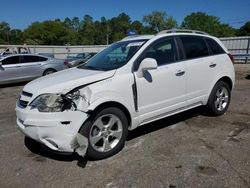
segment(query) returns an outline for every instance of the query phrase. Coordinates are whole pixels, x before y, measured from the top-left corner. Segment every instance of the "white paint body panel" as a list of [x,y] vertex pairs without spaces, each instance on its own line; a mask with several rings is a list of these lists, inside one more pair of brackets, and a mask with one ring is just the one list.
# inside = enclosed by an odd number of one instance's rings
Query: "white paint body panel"
[[[138,78],[135,72],[132,71],[134,62],[147,47],[155,41],[161,38],[169,36],[181,35],[181,33],[171,33],[162,35],[139,37],[141,39],[148,39],[147,43],[139,49],[126,65],[116,70],[106,71],[83,70],[83,69],[74,68],[40,78],[29,83],[24,87],[24,91],[32,94],[31,98],[21,94],[21,100],[25,100],[29,103],[41,94],[50,93],[60,93],[65,94],[75,88],[85,85],[79,92],[87,93],[88,105],[82,103],[80,107],[81,111],[69,111],[49,113],[41,113],[34,109],[27,108],[23,109],[16,105],[17,119],[18,126],[23,133],[28,136],[43,143],[52,149],[63,151],[72,151],[70,143],[88,117],[87,112],[94,110],[100,105],[107,102],[115,102],[124,106],[130,114],[131,120],[129,129],[134,129],[139,126],[186,110],[197,106],[206,104],[211,91],[213,87],[219,79],[226,76],[231,79],[234,86],[234,67],[227,54],[216,55],[203,58],[182,61],[161,66],[154,70],[148,70],[144,77]],[[58,145],[58,149],[52,146],[43,139],[49,136]],[[185,71],[185,74],[181,76],[176,76],[177,71]],[[70,125],[62,125],[61,121],[71,121]],[[217,63],[214,68],[209,67],[211,63]],[[125,40],[136,40],[137,38],[126,38]],[[136,91],[132,89],[134,84],[136,84]],[[198,34],[189,34],[192,35],[203,36]],[[218,39],[211,37],[220,43]],[[137,104],[135,99],[137,96]],[[228,51],[223,47],[226,52]]]
[[179,77],[175,75],[179,70],[185,71],[185,67],[183,61],[178,63],[174,63],[158,67],[156,70],[150,70],[146,72],[144,78],[136,78],[138,97],[138,111],[140,116],[139,119],[140,122],[144,122],[144,121],[160,114],[162,114],[172,110],[184,107],[186,102],[186,96],[185,89],[186,91],[185,79],[185,75]]

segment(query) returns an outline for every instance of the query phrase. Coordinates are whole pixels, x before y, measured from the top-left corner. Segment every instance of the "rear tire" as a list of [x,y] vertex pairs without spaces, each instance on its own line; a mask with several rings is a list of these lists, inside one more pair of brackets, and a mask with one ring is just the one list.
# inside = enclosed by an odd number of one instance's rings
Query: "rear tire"
[[56,72],[56,70],[52,69],[48,69],[44,71],[43,76],[51,74]]
[[111,156],[116,154],[123,148],[127,137],[128,131],[128,121],[123,111],[118,108],[114,107],[110,107],[101,110],[93,114],[91,118],[85,122],[80,131],[80,133],[88,139],[88,143],[87,155],[91,158],[97,160],[103,159]]
[[231,98],[231,91],[229,85],[225,82],[224,81],[220,81],[215,84],[214,88],[213,88],[208,101],[207,107],[211,115],[219,116],[220,115],[224,114],[227,110],[229,106]]

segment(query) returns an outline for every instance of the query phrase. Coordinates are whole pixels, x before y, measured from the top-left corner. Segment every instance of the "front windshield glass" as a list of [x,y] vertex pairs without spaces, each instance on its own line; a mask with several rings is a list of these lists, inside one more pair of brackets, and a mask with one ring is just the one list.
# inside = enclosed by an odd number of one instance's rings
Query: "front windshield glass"
[[140,48],[146,41],[147,40],[135,40],[131,41],[123,41],[115,43],[105,49],[89,60],[86,64],[78,66],[78,68],[87,69],[106,71],[116,69],[121,67],[127,63]]

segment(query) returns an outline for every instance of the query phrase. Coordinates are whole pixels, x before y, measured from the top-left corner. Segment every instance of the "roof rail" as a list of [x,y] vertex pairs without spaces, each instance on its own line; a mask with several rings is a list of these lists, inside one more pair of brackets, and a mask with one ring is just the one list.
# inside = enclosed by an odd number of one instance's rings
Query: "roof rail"
[[201,31],[195,30],[181,29],[171,29],[169,30],[164,30],[157,33],[156,35],[159,35],[169,33],[194,33],[199,34],[210,35],[208,33]]

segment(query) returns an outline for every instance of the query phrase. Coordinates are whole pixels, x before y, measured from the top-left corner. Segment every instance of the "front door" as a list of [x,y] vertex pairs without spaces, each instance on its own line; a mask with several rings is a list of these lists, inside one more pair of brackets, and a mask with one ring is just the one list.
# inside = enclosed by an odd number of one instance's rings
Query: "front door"
[[11,56],[6,58],[1,61],[2,65],[0,67],[0,82],[7,82],[16,80],[20,78],[20,70],[19,72],[20,67],[19,56]]
[[137,88],[138,98],[138,104],[139,120],[141,124],[149,122],[155,119],[163,117],[181,108],[185,107],[186,93],[185,80],[186,76],[185,71],[185,66],[183,62],[178,62],[178,59],[175,39],[167,37],[156,42],[143,53],[142,57],[139,57],[140,61],[147,57],[153,58],[157,61],[158,67],[154,70],[149,70],[144,72],[144,77],[140,78],[137,77],[135,72],[135,76]]

